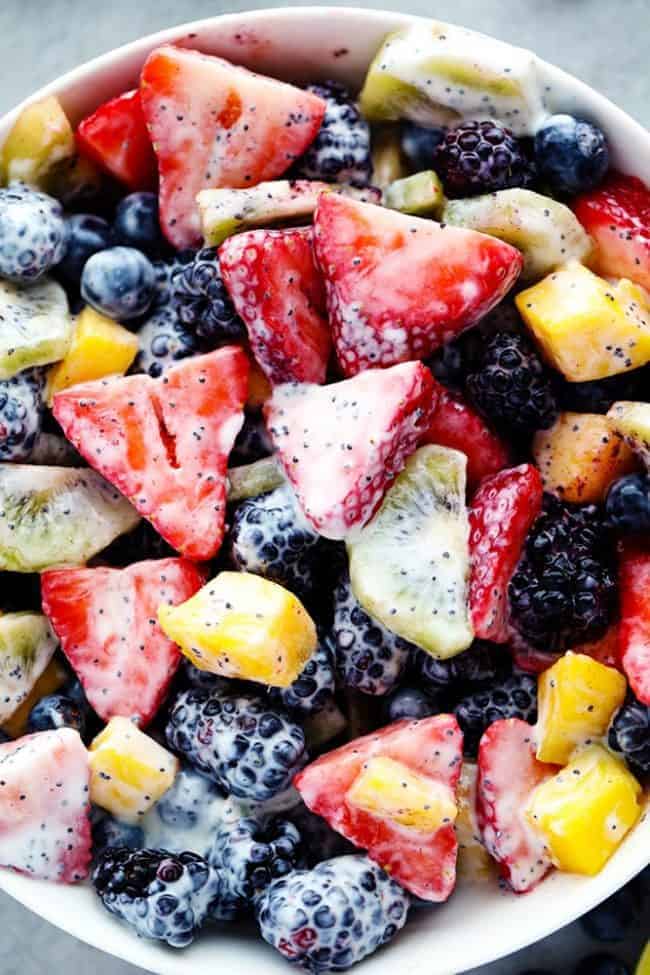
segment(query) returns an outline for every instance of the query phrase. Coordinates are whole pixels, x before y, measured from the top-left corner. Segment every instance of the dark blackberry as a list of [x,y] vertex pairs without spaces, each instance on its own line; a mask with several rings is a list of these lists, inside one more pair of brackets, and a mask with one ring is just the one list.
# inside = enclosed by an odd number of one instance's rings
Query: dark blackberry
[[153,311],[138,331],[138,353],[130,371],[134,373],[145,373],[157,379],[169,368],[185,358],[197,355],[201,350],[195,335],[182,324],[171,306],[161,306]]
[[44,372],[36,368],[30,368],[6,380],[0,381],[0,461],[23,461],[28,459],[41,432],[44,409],[43,399],[44,381]]
[[309,871],[300,870],[275,881],[266,889],[257,902],[256,913],[262,937],[293,963],[313,973],[344,971],[392,939],[406,922],[410,901],[408,894],[378,866],[364,855],[352,855],[325,861]]
[[252,817],[245,817],[230,823],[224,823],[218,831],[208,860],[220,873],[223,885],[222,896],[219,902],[219,920],[233,920],[252,911],[259,896],[273,881],[290,873],[296,868],[301,856],[301,836],[295,824],[280,818],[272,819],[265,824]]
[[262,458],[270,455],[273,451],[272,443],[262,416],[255,413],[247,413],[242,427],[237,437],[229,458],[229,466],[234,467],[252,463]]
[[181,693],[172,704],[166,729],[166,738],[170,747],[186,757],[189,762],[216,782],[227,794],[263,802],[289,787],[294,776],[307,761],[304,733],[301,727],[284,712],[270,708],[262,698],[249,694],[236,695],[193,689]]
[[436,379],[452,391],[463,393],[467,377],[481,357],[485,343],[485,339],[477,328],[463,333],[455,339],[443,345],[427,362]]
[[186,331],[193,334],[204,350],[215,349],[220,345],[240,340],[246,336],[245,326],[237,314],[221,276],[217,248],[206,247],[197,252],[192,260],[173,274],[172,283],[172,301],[179,319]]
[[96,809],[92,825],[92,835],[94,855],[96,859],[108,849],[142,849],[144,845],[144,833],[140,826],[130,824],[117,820],[102,810]]
[[118,537],[113,543],[101,552],[100,558],[102,562],[106,562],[117,567],[126,567],[132,563],[138,561],[175,557],[178,553],[163,539],[149,522],[143,519],[138,524],[135,529],[130,532]]
[[41,698],[29,713],[27,725],[29,733],[44,731],[61,728],[74,728],[83,737],[85,733],[85,715],[72,698],[62,693],[55,693]]
[[623,754],[633,770],[644,775],[650,774],[650,707],[633,698],[624,704],[615,717],[609,731],[609,745],[615,750]]
[[400,679],[413,649],[412,645],[390,631],[378,621],[370,617],[357,601],[352,591],[349,578],[346,573],[336,586],[334,594],[334,617],[329,639],[334,652],[337,671],[343,684],[371,695],[381,695],[389,693]]
[[537,719],[537,683],[535,678],[527,674],[517,674],[490,688],[477,691],[463,699],[454,709],[455,714],[464,736],[464,753],[469,756],[476,756],[480,739],[485,730],[495,721],[507,718],[519,718],[533,725]]
[[194,260],[197,252],[193,250],[188,249],[174,253],[176,254],[163,260],[159,260],[152,263],[155,277],[154,294],[152,305],[153,309],[171,304],[173,293],[173,280],[176,273]]
[[441,708],[437,706],[436,701],[429,695],[417,688],[409,687],[401,687],[386,698],[385,703],[385,715],[387,724],[404,719],[422,719],[440,712]]
[[19,283],[34,282],[62,260],[66,251],[68,230],[60,201],[17,182],[0,189],[0,277]]
[[509,585],[509,598],[512,623],[530,644],[548,652],[559,652],[579,643],[602,636],[610,622],[616,598],[615,574],[612,568],[612,551],[603,518],[595,506],[571,507],[564,505],[556,499],[546,496],[545,509],[529,532],[523,555]]
[[369,127],[346,88],[337,82],[330,81],[325,83],[309,85],[308,90],[318,95],[326,101],[327,106],[321,127],[315,139],[302,157],[296,161],[291,173],[296,177],[365,186],[371,181],[372,167]]
[[605,508],[608,525],[613,529],[625,533],[641,533],[650,531],[650,476],[646,474],[631,474],[616,480],[610,487],[606,497]]
[[174,947],[184,947],[191,943],[205,920],[216,912],[222,888],[220,875],[200,856],[187,852],[175,855],[163,851],[118,849],[107,849],[100,857],[92,876],[94,886],[107,910],[131,925],[139,936],[163,941]]
[[324,641],[320,641],[316,650],[296,680],[287,688],[269,688],[268,694],[272,703],[284,707],[287,711],[305,715],[317,713],[329,702],[335,689],[335,673],[331,650]]
[[474,404],[496,428],[510,436],[528,436],[538,430],[548,428],[553,422],[557,413],[557,408],[551,378],[529,340],[521,334],[498,332],[486,342],[480,361],[475,371],[468,376],[466,386],[469,395]]
[[401,122],[400,141],[402,152],[412,169],[416,172],[434,168],[434,159],[436,151],[445,136],[445,129],[437,127],[431,128],[426,128],[410,121]]
[[559,114],[549,117],[535,134],[534,149],[535,159],[541,178],[550,184],[552,190],[560,194],[574,195],[594,188],[602,181],[609,167],[609,151],[606,138],[602,130],[589,121],[566,114]]
[[453,196],[467,196],[479,193],[487,193],[513,187],[528,187],[533,184],[535,177],[534,167],[521,143],[509,129],[494,121],[480,121],[470,120],[448,130],[437,148],[433,167],[443,181],[447,194]]
[[413,670],[428,692],[437,698],[456,699],[478,689],[503,682],[512,673],[512,657],[502,646],[477,638],[467,650],[454,657],[444,660],[435,658],[420,649],[413,656]]
[[334,831],[322,817],[312,812],[302,801],[298,806],[294,807],[286,814],[296,826],[302,838],[303,844],[303,854],[307,866],[312,867],[326,860],[336,857],[356,852],[356,848],[338,832]]

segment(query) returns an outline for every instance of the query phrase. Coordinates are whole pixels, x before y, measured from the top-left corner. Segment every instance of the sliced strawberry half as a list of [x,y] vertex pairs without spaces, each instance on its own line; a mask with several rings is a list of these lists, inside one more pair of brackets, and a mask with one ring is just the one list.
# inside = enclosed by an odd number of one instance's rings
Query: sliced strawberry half
[[577,218],[594,240],[596,248],[592,265],[599,274],[616,278],[627,277],[650,290],[650,189],[637,178],[613,172],[598,189],[579,196],[573,205]]
[[424,358],[487,313],[509,290],[523,267],[521,253],[506,243],[474,231],[449,226],[331,194],[321,195],[314,218],[315,252],[325,278],[329,313],[337,356],[344,374],[349,376],[372,367],[384,367],[412,359]]
[[170,558],[136,563],[123,570],[105,567],[55,570],[44,573],[41,578],[43,610],[49,618],[61,642],[61,647],[77,675],[94,710],[106,722],[116,715],[136,720],[140,726],[146,726],[156,714],[180,662],[181,656],[177,646],[164,634],[157,621],[157,613],[161,605],[178,605],[191,597],[205,583],[206,575],[188,560]]
[[370,759],[377,757],[389,758],[444,787],[455,797],[462,764],[462,734],[454,717],[442,714],[419,721],[402,721],[356,740],[321,757],[300,773],[293,781],[308,808],[322,817],[338,832],[363,850],[405,888],[423,899],[437,902],[446,900],[453,890],[456,874],[457,840],[453,823],[444,824],[431,834],[397,824],[389,818],[369,812],[349,800],[349,791]]
[[243,407],[247,393],[248,360],[242,348],[228,346],[206,355],[186,360],[156,379],[143,375],[116,377],[71,387],[54,396],[53,412],[68,438],[89,463],[129,499],[141,515],[151,521],[161,535],[180,553],[199,562],[214,557],[223,539],[225,511],[227,458],[243,422]]
[[650,705],[650,550],[645,549],[637,543],[626,541],[622,547],[619,568],[620,620],[618,631],[619,641],[619,658],[631,688],[638,699],[646,705]]
[[511,461],[508,448],[486,425],[481,416],[455,394],[436,383],[437,396],[437,405],[428,428],[422,439],[422,443],[431,443],[456,449],[467,455],[467,478],[470,491],[474,489],[484,477],[488,477],[509,466]]
[[157,164],[143,114],[139,91],[133,89],[105,103],[79,124],[76,133],[76,143],[80,153],[93,161],[105,171],[134,191],[155,189],[157,184]]
[[221,187],[242,188],[281,176],[306,149],[318,133],[326,107],[325,101],[314,94],[270,78],[255,74],[221,59],[191,50],[164,46],[150,53],[143,67],[140,87],[145,117],[158,160],[160,183],[160,222],[170,242],[179,248],[195,246],[201,238],[196,197],[200,189]]
[[369,370],[349,380],[327,386],[287,384],[277,387],[264,409],[270,435],[307,517],[321,535],[334,539],[344,539],[351,530],[366,523],[377,508],[389,483],[399,473],[408,457],[415,449],[430,420],[434,396],[432,375],[421,363],[410,362],[384,370]]
[[532,727],[521,719],[497,720],[488,727],[481,740],[478,753],[477,820],[485,847],[498,864],[502,875],[516,893],[527,892],[537,885],[552,867],[543,837],[535,831],[526,819],[525,808],[534,789],[557,771],[557,767],[539,762],[535,756],[535,746]]
[[91,857],[91,834],[89,818],[89,768],[87,752],[77,731],[63,728],[22,737],[15,741],[0,745],[0,865],[36,878],[70,884],[83,880],[87,875]]
[[238,313],[246,324],[251,348],[258,363],[273,386],[285,382],[324,384],[331,348],[331,336],[326,314],[324,284],[314,261],[310,227],[282,230],[257,230],[237,235],[227,240],[220,248],[219,259],[223,279]]
[[542,506],[543,488],[540,473],[533,465],[527,464],[515,468],[504,470],[483,480],[473,499],[469,512],[471,569],[469,592],[470,612],[476,637],[504,644],[508,639],[508,607],[507,588],[521,555],[526,537]]

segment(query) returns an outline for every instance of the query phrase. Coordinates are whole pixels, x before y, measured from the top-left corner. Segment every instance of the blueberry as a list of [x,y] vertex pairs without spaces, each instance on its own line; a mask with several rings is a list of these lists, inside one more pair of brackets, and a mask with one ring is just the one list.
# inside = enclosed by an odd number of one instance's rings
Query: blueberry
[[401,144],[402,152],[415,172],[433,168],[435,151],[445,137],[445,130],[437,127],[431,128],[426,128],[409,121],[403,121],[401,128]]
[[67,727],[75,729],[83,736],[85,728],[85,718],[81,710],[71,698],[63,694],[58,693],[45,696],[32,708],[28,718],[28,729],[31,733]]
[[36,280],[62,260],[67,246],[67,229],[60,202],[51,197],[18,183],[13,183],[8,187],[0,189],[0,277],[19,283],[28,283]]
[[118,246],[104,250],[93,255],[87,262],[84,268],[81,280],[81,292],[84,299],[98,311],[112,318],[129,320],[144,314],[150,306],[154,295],[155,281],[155,274],[153,266],[146,256],[134,248]]
[[404,687],[396,691],[388,697],[385,703],[386,719],[388,723],[405,719],[421,719],[437,713],[438,709],[432,699],[418,688]]
[[646,474],[631,474],[615,481],[611,486],[607,494],[605,507],[608,523],[613,528],[626,533],[646,532],[650,530],[650,477]]
[[575,969],[575,975],[631,975],[630,969],[625,963],[611,954],[603,953],[599,953],[584,957]]
[[580,923],[589,936],[600,942],[623,942],[637,919],[638,907],[636,893],[631,885],[627,885],[582,917]]
[[548,119],[535,136],[535,157],[540,176],[548,182],[554,191],[565,194],[576,194],[593,188],[601,182],[609,166],[609,152],[606,137],[598,127],[586,120],[565,114],[559,114]]
[[78,214],[67,218],[68,238],[67,250],[64,257],[58,266],[58,273],[67,284],[78,286],[87,260],[94,254],[111,246],[110,226],[107,221],[93,214]]
[[158,258],[167,252],[169,248],[162,234],[159,221],[159,210],[157,194],[149,192],[136,192],[125,197],[119,204],[116,210],[112,231],[114,243],[138,249],[151,258]]

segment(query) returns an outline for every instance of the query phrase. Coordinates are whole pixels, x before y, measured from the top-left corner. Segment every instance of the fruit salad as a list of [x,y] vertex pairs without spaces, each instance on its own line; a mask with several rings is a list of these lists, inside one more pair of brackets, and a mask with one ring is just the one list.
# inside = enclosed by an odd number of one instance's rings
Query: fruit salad
[[409,25],[384,40],[359,91],[320,79],[301,88],[187,47],[162,46],[148,54],[135,89],[118,93],[86,118],[68,118],[55,96],[34,102],[19,115],[1,151],[0,226],[0,865],[62,885],[87,881],[108,911],[138,934],[181,949],[215,925],[248,918],[287,960],[311,972],[343,971],[397,936],[412,908],[445,902],[459,885],[484,884],[522,897],[555,870],[593,877],[603,868],[644,813],[650,766],[650,188],[611,167],[608,136],[589,119],[547,112],[533,55],[433,22],[427,32]]

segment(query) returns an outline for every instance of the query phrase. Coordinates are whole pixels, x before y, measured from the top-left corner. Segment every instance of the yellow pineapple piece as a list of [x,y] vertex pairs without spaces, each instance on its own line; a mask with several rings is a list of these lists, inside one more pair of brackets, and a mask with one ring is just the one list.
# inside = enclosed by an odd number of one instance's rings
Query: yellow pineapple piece
[[426,776],[412,771],[405,765],[388,757],[378,756],[369,760],[346,794],[346,800],[351,804],[373,815],[386,818],[402,826],[427,833],[433,833],[444,824],[455,821],[458,811],[454,793],[449,787]]
[[137,336],[106,316],[87,306],[82,311],[76,321],[72,342],[64,358],[50,370],[48,380],[48,392],[50,401],[57,392],[79,383],[102,378],[109,375],[124,374],[133,362],[138,350]]
[[29,715],[32,709],[40,699],[48,695],[56,693],[69,679],[69,674],[64,667],[57,659],[53,658],[39,677],[28,695],[18,708],[9,718],[2,722],[0,726],[11,738],[16,739],[27,733],[27,724]]
[[480,833],[476,819],[476,787],[478,770],[475,762],[464,759],[458,789],[458,813],[455,825],[458,842],[458,852],[457,875],[459,882],[466,881],[474,883],[478,880],[490,877],[494,871],[494,862],[481,842]]
[[612,285],[576,261],[571,261],[516,297],[516,304],[526,324],[531,330],[549,362],[572,383],[600,379],[639,367],[650,361],[650,297],[642,288],[625,279]]
[[540,761],[559,765],[568,763],[576,747],[604,735],[613,716],[624,701],[627,685],[625,677],[615,669],[605,665],[584,654],[568,652],[539,676],[538,687],[537,757]]
[[177,606],[161,606],[157,615],[165,633],[180,646],[183,653],[197,667],[223,676],[252,680],[271,686],[286,687],[295,680],[316,648],[317,638],[315,625],[298,598],[280,585],[256,575],[242,572],[222,572],[186,602]]
[[613,404],[607,415],[613,427],[619,435],[623,437],[627,445],[638,454],[646,467],[650,468],[650,404],[640,402],[620,401]]
[[545,490],[558,496],[567,502],[585,504],[602,502],[609,487],[614,480],[634,470],[637,465],[634,453],[617,432],[608,418],[601,415],[566,412],[560,414],[550,429],[538,431],[533,440],[533,456],[542,476]]
[[529,822],[542,833],[554,863],[560,870],[594,876],[601,870],[641,815],[642,787],[621,760],[601,746],[593,744],[581,751],[568,766],[533,790],[526,812]]
[[177,758],[140,730],[129,719],[115,716],[89,746],[91,775],[90,788],[90,801],[105,809],[121,821],[134,823],[150,809],[172,785],[179,767]]
[[55,165],[74,156],[75,144],[72,128],[57,98],[50,96],[28,106],[20,113],[3,146],[0,161],[0,174],[2,182],[17,180],[42,187],[49,173]]

